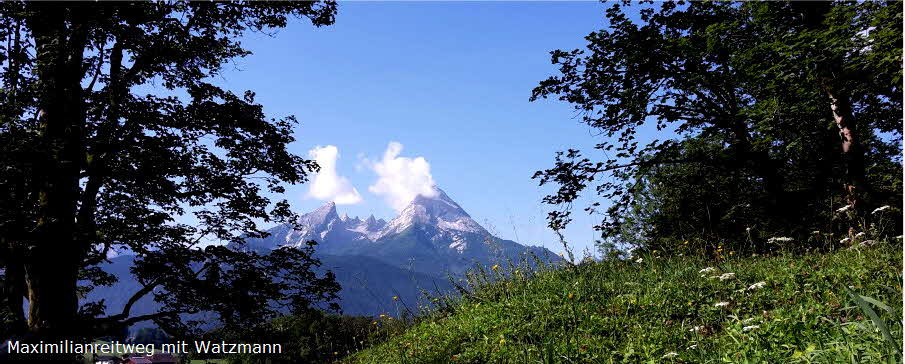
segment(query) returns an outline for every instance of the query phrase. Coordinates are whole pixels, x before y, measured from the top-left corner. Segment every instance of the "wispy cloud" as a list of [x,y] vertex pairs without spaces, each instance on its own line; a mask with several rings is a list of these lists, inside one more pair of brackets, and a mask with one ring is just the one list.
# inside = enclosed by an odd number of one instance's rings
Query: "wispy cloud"
[[356,204],[363,201],[359,193],[346,178],[338,175],[336,169],[336,163],[339,156],[338,148],[332,145],[328,145],[323,147],[317,146],[308,152],[309,157],[315,160],[320,167],[320,171],[315,175],[312,182],[309,186],[308,196],[322,200],[333,201],[337,204]]
[[398,156],[404,148],[401,143],[393,141],[388,144],[382,159],[378,162],[365,161],[377,175],[379,179],[369,187],[369,191],[384,198],[396,211],[404,209],[418,194],[430,197],[437,195],[436,184],[430,172],[430,164],[422,157],[411,158]]

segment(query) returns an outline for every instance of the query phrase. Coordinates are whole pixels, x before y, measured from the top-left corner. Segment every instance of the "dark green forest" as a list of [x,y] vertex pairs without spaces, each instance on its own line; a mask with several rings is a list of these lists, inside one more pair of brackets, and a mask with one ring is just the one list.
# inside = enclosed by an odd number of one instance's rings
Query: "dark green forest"
[[[673,252],[689,249],[711,255],[733,251],[764,252],[779,248],[770,238],[791,238],[795,247],[829,249],[886,234],[901,235],[902,169],[902,3],[790,2],[670,2],[642,8],[640,25],[629,19],[622,7],[632,9],[629,3],[608,7],[606,15],[610,28],[587,35],[587,49],[552,51],[552,62],[560,71],[534,88],[531,100],[553,98],[572,104],[585,124],[600,132],[600,142],[593,151],[568,150],[557,155],[554,166],[534,174],[541,184],[555,184],[557,192],[544,198],[546,203],[563,207],[550,213],[550,228],[560,229],[570,222],[570,206],[583,192],[599,196],[585,211],[600,216],[601,247],[609,249],[626,246]],[[638,131],[655,129],[666,137],[642,141]],[[601,208],[600,200],[613,202]]]

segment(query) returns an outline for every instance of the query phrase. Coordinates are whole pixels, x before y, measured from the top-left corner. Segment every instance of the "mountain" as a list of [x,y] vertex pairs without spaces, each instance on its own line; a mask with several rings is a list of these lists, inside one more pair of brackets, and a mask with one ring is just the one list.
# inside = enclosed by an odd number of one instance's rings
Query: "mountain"
[[[338,295],[344,314],[369,316],[384,313],[396,315],[407,309],[417,314],[419,308],[425,305],[422,290],[433,294],[451,290],[452,286],[448,279],[404,270],[370,257],[351,255],[346,256],[326,255],[322,254],[318,256],[322,264],[316,271],[319,275],[329,270],[335,274],[337,281],[342,288]],[[118,277],[119,281],[110,286],[99,286],[89,292],[83,301],[87,302],[103,300],[106,305],[108,314],[119,313],[133,294],[141,289],[141,285],[137,282],[129,271],[135,257],[131,255],[122,255],[110,259],[109,263],[102,264],[100,268]],[[151,314],[159,311],[162,306],[149,295],[142,298],[133,305],[131,312],[134,316]],[[130,329],[133,331],[143,327],[153,327],[154,323],[146,321],[135,325]]]
[[357,218],[350,218],[345,214],[342,218],[337,214],[335,202],[328,202],[317,209],[301,216],[298,222],[302,229],[295,230],[288,224],[283,224],[268,230],[269,236],[262,239],[247,239],[244,249],[250,249],[265,252],[274,248],[284,246],[297,247],[304,246],[307,241],[330,242],[330,244],[319,244],[318,252],[326,254],[344,254],[352,251],[364,242],[372,242],[376,239],[387,224],[383,219],[378,220],[372,215],[364,220]]
[[543,248],[529,247],[493,236],[442,190],[438,188],[433,196],[419,195],[394,218],[388,223],[370,216],[365,220],[338,216],[334,202],[329,202],[315,210],[301,216],[298,222],[301,227],[297,230],[288,225],[281,225],[268,230],[271,235],[263,239],[248,239],[244,248],[265,251],[283,246],[301,246],[311,240],[318,242],[316,249],[319,254],[368,256],[402,269],[438,276],[459,275],[478,264],[488,265],[509,261],[518,262],[528,254],[534,254],[545,260],[558,260],[558,256]]
[[419,195],[395,218],[381,232],[381,237],[401,233],[410,227],[418,225],[432,225],[444,231],[451,231],[484,234],[488,234],[486,230],[476,222],[454,201],[443,191],[438,188],[435,196],[431,197]]
[[[438,188],[433,196],[419,195],[390,222],[372,216],[363,219],[338,214],[335,204],[331,202],[301,216],[298,221],[298,229],[286,223],[269,229],[270,236],[262,239],[247,239],[245,244],[230,247],[265,252],[282,246],[299,247],[311,240],[317,241],[315,256],[323,263],[318,272],[332,271],[342,288],[339,294],[341,306],[345,314],[359,315],[398,314],[404,309],[416,313],[426,304],[422,292],[436,294],[450,291],[452,287],[449,277],[457,277],[477,264],[486,265],[520,261],[527,254],[533,254],[546,261],[559,261],[559,257],[544,248],[525,246],[493,236],[443,191]],[[118,276],[119,282],[110,287],[98,287],[86,297],[91,301],[105,300],[109,313],[119,312],[133,292],[141,288],[128,271],[133,263],[133,256],[125,255],[114,258],[101,268]],[[160,306],[147,296],[133,307],[133,314],[146,314],[156,312]]]
[[410,313],[418,313],[420,308],[428,305],[422,291],[435,295],[452,290],[452,284],[448,279],[417,272],[408,271],[383,262],[375,258],[357,255],[318,255],[323,265],[318,269],[322,272],[328,270],[333,272],[342,289],[339,293],[339,301],[344,314],[359,315],[375,315],[386,313],[396,316],[409,309]]

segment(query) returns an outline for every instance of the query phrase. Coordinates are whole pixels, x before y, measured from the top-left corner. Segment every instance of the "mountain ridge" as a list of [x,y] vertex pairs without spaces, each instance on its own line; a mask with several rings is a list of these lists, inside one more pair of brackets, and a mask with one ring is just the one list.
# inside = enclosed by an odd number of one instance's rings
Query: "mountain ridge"
[[491,234],[440,188],[436,188],[433,196],[418,195],[389,222],[378,220],[372,215],[364,220],[338,215],[335,202],[328,202],[298,219],[300,229],[294,229],[284,224],[268,230],[269,237],[261,239],[247,239],[245,248],[263,251],[285,246],[301,246],[312,240],[317,242],[316,252],[326,254],[373,256],[401,268],[429,274],[461,274],[476,264],[493,264],[508,261],[520,261],[525,253],[532,253],[546,260],[558,260],[558,256],[544,248],[525,246],[513,241],[501,239]]
[[[434,196],[416,196],[411,203],[389,222],[371,215],[364,219],[339,214],[335,203],[329,202],[299,217],[298,228],[289,224],[278,225],[268,230],[269,236],[262,238],[249,238],[242,244],[229,244],[232,249],[253,250],[262,253],[285,246],[294,247],[306,246],[309,240],[317,241],[314,257],[320,260],[322,265],[316,269],[317,274],[333,271],[341,287],[339,303],[344,313],[355,315],[378,315],[402,307],[423,307],[424,299],[422,292],[430,292],[435,295],[449,292],[452,288],[451,278],[458,277],[477,265],[503,264],[508,261],[519,262],[530,253],[546,261],[559,261],[559,257],[544,248],[526,246],[494,236],[472,219],[464,209],[438,188]],[[133,265],[133,256],[122,256],[111,259],[102,269],[117,275],[120,281],[110,287],[98,287],[87,296],[88,301],[106,300],[108,312],[118,312],[126,302],[122,292],[133,292],[141,288],[128,269]],[[140,314],[155,312],[161,306],[148,296],[133,306],[133,311]],[[145,322],[138,327],[153,325]]]

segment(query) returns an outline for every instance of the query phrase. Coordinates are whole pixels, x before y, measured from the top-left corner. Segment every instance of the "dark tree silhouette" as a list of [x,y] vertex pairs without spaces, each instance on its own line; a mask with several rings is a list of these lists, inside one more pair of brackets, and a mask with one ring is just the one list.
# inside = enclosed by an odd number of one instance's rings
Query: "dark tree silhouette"
[[[255,221],[294,221],[286,201],[270,201],[263,192],[282,193],[286,184],[305,183],[307,173],[318,169],[314,162],[286,152],[295,118],[269,119],[251,91],[238,96],[209,82],[230,60],[250,54],[238,40],[248,32],[268,32],[285,26],[291,18],[308,18],[316,27],[334,23],[335,2],[221,2],[55,3],[7,2],[0,4],[0,61],[2,65],[0,99],[0,266],[2,274],[3,335],[22,335],[30,340],[51,340],[66,337],[93,337],[119,332],[124,325],[151,319],[172,333],[193,329],[179,317],[181,313],[215,311],[225,324],[241,325],[270,318],[280,305],[300,310],[334,298],[338,288],[331,274],[317,277],[311,269],[320,263],[310,256],[312,249],[281,250],[265,255],[235,251],[218,246],[199,249],[198,244],[210,240],[240,244],[245,237],[262,235]],[[133,273],[144,288],[137,292],[121,312],[103,318],[103,302],[79,305],[79,296],[94,285],[115,281],[98,267],[112,251],[127,251],[137,256]],[[149,294],[163,304],[163,311],[138,317],[131,313],[132,304]],[[198,224],[186,225],[182,216],[192,216]],[[29,301],[29,313],[23,316],[23,298]]]
[[[833,214],[845,205],[850,216],[863,216],[881,204],[901,204],[901,148],[895,137],[902,134],[902,12],[901,3],[784,2],[752,3],[714,2],[664,3],[633,6],[641,17],[632,21],[623,7],[629,3],[613,4],[606,10],[609,28],[587,35],[587,49],[550,52],[559,74],[541,82],[533,91],[532,100],[551,97],[573,104],[585,123],[600,133],[602,140],[593,153],[571,150],[558,154],[554,167],[535,173],[541,184],[554,183],[559,188],[544,201],[562,207],[550,213],[550,226],[557,230],[569,223],[571,203],[589,186],[612,203],[597,227],[604,237],[634,243],[657,240],[674,245],[688,239],[712,242],[712,247],[749,241],[747,227],[769,234],[805,234],[813,230],[842,232],[851,235],[863,229],[853,217],[841,225]],[[652,142],[638,139],[639,130],[669,132]],[[596,203],[586,209],[593,214],[601,206]]]

